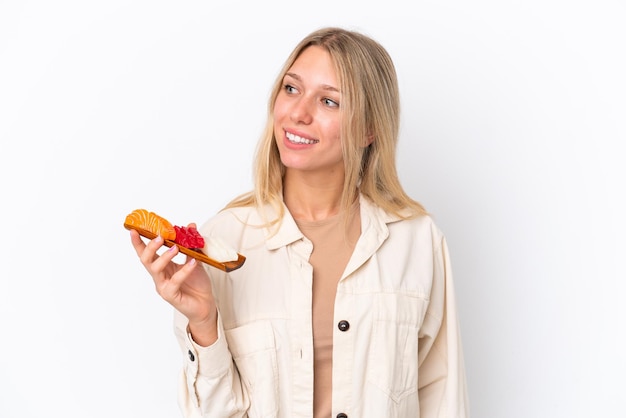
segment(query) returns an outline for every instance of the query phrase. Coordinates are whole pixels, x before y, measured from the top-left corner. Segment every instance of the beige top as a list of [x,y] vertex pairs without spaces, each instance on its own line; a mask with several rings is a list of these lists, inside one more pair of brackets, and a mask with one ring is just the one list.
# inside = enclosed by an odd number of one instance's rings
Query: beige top
[[[451,264],[446,239],[430,217],[425,216],[404,220],[386,212],[360,195],[360,236],[338,283],[333,305],[335,321],[344,320],[349,324],[348,330],[333,326],[332,378],[332,418],[342,413],[352,418],[441,418],[468,418],[469,404]],[[287,208],[282,223],[265,228],[258,227],[276,214],[270,204],[260,209],[253,207],[230,208],[217,214],[198,229],[203,235],[223,237],[227,244],[246,256],[246,263],[239,269],[227,273],[207,265],[218,307],[218,340],[208,348],[199,346],[189,337],[187,319],[174,309],[175,333],[181,348],[182,362],[179,389],[179,404],[184,418],[237,417],[311,418],[314,404],[314,359],[312,305],[312,269],[310,262],[313,246],[298,227]]]
[[334,323],[334,306],[338,282],[351,256],[360,233],[360,219],[357,202],[350,210],[347,231],[340,214],[321,221],[306,221],[295,219],[296,223],[301,231],[313,244],[313,250],[309,262],[313,268],[312,314],[313,328],[314,362],[314,402],[313,409],[315,418],[327,418],[331,416],[332,406],[332,358]]

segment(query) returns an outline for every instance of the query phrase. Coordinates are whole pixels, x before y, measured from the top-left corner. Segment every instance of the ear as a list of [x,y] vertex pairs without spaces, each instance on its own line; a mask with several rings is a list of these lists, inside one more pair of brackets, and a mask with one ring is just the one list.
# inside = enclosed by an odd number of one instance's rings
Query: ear
[[374,142],[375,137],[372,133],[365,138],[363,146],[364,148],[369,146],[370,145]]

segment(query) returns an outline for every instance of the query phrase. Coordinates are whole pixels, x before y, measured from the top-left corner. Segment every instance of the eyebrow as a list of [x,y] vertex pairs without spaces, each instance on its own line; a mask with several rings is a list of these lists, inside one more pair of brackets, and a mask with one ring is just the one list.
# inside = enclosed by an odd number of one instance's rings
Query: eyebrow
[[[323,90],[330,91],[338,93],[340,93],[340,90],[335,87],[326,84],[322,84],[321,87]],[[301,82],[303,81],[301,77],[297,74],[295,73],[287,72],[285,75],[293,78]]]

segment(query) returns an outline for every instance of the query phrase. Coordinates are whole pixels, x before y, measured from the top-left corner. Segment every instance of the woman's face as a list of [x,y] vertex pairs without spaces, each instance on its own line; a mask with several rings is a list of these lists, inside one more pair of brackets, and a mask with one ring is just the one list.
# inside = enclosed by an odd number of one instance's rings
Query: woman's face
[[336,74],[329,53],[317,46],[312,46],[304,50],[287,72],[283,80],[283,86],[275,101],[274,108],[274,132],[282,162],[288,170],[299,170],[313,173],[334,174],[343,176],[343,161],[340,134],[340,107],[341,95]]

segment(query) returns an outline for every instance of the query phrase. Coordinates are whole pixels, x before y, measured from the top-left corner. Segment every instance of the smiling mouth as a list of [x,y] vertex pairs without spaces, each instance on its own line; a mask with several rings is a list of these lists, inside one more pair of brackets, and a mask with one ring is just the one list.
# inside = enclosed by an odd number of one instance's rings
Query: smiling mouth
[[311,144],[315,144],[319,142],[319,140],[313,140],[301,137],[297,135],[290,133],[287,132],[286,135],[287,139],[292,143],[297,144],[305,144],[309,145]]

